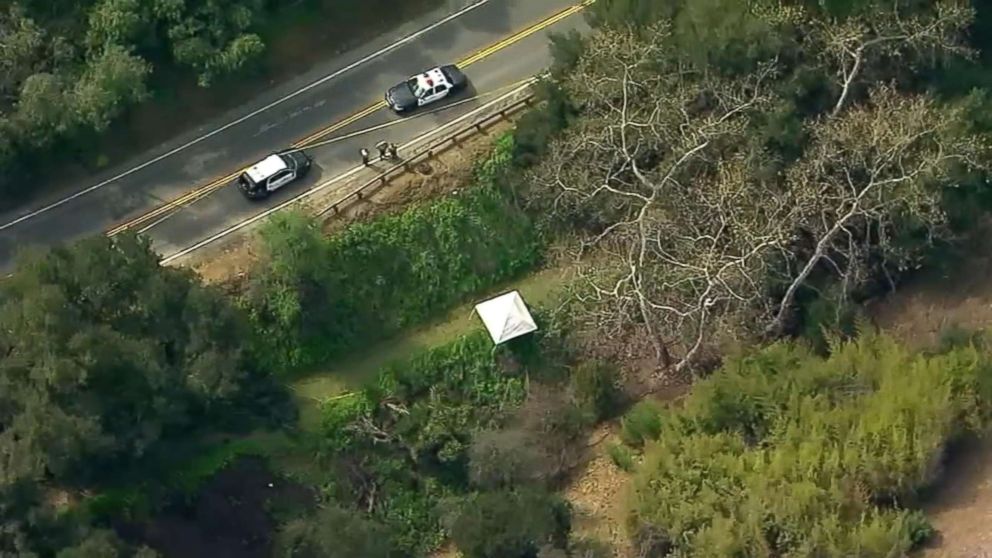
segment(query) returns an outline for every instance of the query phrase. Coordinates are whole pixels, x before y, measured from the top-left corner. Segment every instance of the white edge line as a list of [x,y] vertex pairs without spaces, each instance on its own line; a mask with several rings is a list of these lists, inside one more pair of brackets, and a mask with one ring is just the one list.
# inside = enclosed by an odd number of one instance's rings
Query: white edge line
[[[483,93],[470,98],[460,100],[429,112],[419,113],[403,119],[391,121],[339,136],[328,139],[302,147],[292,149],[286,151],[305,151],[326,146],[383,129],[407,123],[416,119],[435,115],[468,103],[473,102],[501,93],[505,90],[516,87],[525,82],[531,83],[530,78],[513,83],[509,86],[498,89],[492,92]],[[206,198],[217,190],[195,199],[189,203],[176,206],[173,211],[167,212],[161,217],[137,230],[137,234],[145,234],[150,230],[167,221],[180,212],[197,202]]]
[[342,68],[304,87],[227,124],[128,170],[34,211],[30,212],[0,226],[1,231],[56,208],[82,196],[102,188],[111,183],[145,168],[205,140],[301,94],[387,53],[449,22],[486,4],[492,0],[477,0],[476,2],[452,14]]
[[[162,259],[160,264],[165,265],[257,222],[291,205],[299,202],[323,190],[329,186],[354,175],[367,168],[363,166],[357,166],[306,191],[295,197],[200,241],[169,256]],[[538,78],[533,78],[525,84],[490,102],[466,114],[439,127],[429,131],[399,147],[404,150],[436,134],[462,122],[476,115],[480,112],[530,87]],[[378,157],[370,162],[379,162]]]

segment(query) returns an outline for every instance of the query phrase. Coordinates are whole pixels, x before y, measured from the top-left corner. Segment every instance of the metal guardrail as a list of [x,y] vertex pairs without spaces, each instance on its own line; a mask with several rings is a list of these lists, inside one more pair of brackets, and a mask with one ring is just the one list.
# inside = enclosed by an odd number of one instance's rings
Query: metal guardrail
[[337,214],[346,206],[365,199],[367,195],[384,186],[394,179],[411,172],[416,164],[433,159],[436,156],[458,146],[462,142],[478,134],[483,133],[492,125],[505,120],[514,114],[532,106],[535,101],[535,93],[528,93],[525,97],[450,134],[415,150],[414,154],[382,172],[376,177],[369,180],[347,195],[317,212],[317,216],[321,217],[329,213]]

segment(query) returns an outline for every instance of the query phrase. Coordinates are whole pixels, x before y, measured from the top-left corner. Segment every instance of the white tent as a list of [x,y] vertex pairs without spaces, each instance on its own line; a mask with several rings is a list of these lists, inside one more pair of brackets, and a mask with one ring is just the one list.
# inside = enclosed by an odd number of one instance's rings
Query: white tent
[[537,326],[518,291],[512,291],[480,303],[475,306],[475,310],[482,320],[495,344],[499,344],[509,340],[537,330]]

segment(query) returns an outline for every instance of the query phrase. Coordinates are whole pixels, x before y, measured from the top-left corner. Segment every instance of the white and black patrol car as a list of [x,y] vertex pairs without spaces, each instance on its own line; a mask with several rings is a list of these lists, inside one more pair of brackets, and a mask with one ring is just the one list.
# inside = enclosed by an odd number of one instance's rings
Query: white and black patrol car
[[436,102],[462,90],[467,86],[468,80],[464,73],[455,65],[443,65],[411,77],[407,80],[393,87],[386,92],[385,99],[388,105],[396,112],[403,113]]
[[272,154],[243,171],[237,178],[237,186],[244,196],[251,200],[259,200],[268,197],[271,193],[288,184],[305,176],[312,166],[312,159],[301,150],[291,150]]

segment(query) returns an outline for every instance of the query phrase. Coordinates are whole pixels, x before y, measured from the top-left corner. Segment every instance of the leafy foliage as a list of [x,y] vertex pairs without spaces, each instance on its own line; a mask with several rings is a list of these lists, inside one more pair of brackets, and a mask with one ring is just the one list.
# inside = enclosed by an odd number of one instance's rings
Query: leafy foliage
[[[0,285],[0,425],[0,513],[11,532],[0,534],[0,548],[26,555],[36,552],[46,556],[65,546],[64,556],[131,556],[132,550],[101,531],[83,537],[72,523],[83,518],[77,514],[57,514],[42,499],[22,496],[40,490],[89,489],[121,476],[131,477],[174,444],[211,427],[242,427],[252,425],[257,417],[285,407],[285,394],[253,362],[248,346],[253,336],[245,315],[217,290],[202,286],[190,272],[161,266],[148,241],[127,234],[110,239],[101,236],[45,253],[27,253],[16,272]],[[84,507],[94,518],[122,510],[139,510],[148,504],[140,490],[113,491]]]
[[311,517],[293,521],[284,527],[277,540],[275,556],[279,557],[310,558],[348,558],[360,556],[364,558],[388,558],[400,556],[393,551],[388,530],[383,525],[363,518],[354,511],[333,506],[321,510]]
[[646,441],[657,438],[661,431],[662,425],[661,415],[663,410],[661,405],[647,398],[637,403],[621,420],[621,437],[625,444],[634,447],[642,447]]
[[593,421],[598,421],[610,417],[616,410],[620,404],[621,396],[616,371],[604,363],[596,361],[584,361],[573,369],[571,381],[573,394],[578,405],[593,417]]
[[800,345],[779,344],[730,362],[694,390],[682,410],[670,412],[656,441],[648,444],[635,478],[632,520],[643,531],[661,534],[678,556],[717,556],[770,554],[880,557],[902,555],[932,532],[921,515],[898,506],[935,479],[945,446],[956,438],[987,423],[990,402],[989,359],[972,346],[933,356],[914,354],[883,335],[863,334],[858,340],[838,346],[828,359],[819,358]]
[[154,558],[159,555],[146,547],[133,550],[128,548],[112,531],[99,530],[91,533],[78,543],[59,551],[55,558]]
[[622,470],[629,472],[633,471],[635,464],[635,457],[633,451],[627,446],[623,444],[614,444],[607,446],[607,453],[615,465]]
[[261,265],[255,270],[246,303],[267,345],[264,352],[276,369],[286,370],[320,363],[349,349],[386,338],[406,327],[418,324],[472,295],[535,266],[541,255],[541,246],[528,219],[494,183],[507,166],[512,143],[504,141],[476,173],[479,184],[454,196],[356,225],[325,239],[317,224],[298,214],[281,215],[268,224],[262,234],[266,254]]
[[535,491],[521,491],[513,492],[499,491],[478,494],[463,501],[450,520],[450,530],[453,540],[466,558],[537,558],[539,552],[544,546],[563,547],[570,527],[570,513],[566,503],[554,496]]
[[244,315],[217,291],[201,286],[189,272],[162,267],[147,241],[126,235],[115,239],[93,238],[74,246],[24,258],[15,274],[2,284],[2,346],[5,357],[0,364],[4,416],[0,433],[0,478],[4,483],[52,476],[60,481],[77,482],[110,472],[106,469],[140,458],[161,439],[181,433],[213,412],[273,388],[267,377],[255,368],[245,348],[251,337]]
[[467,488],[469,448],[476,431],[498,427],[510,411],[518,406],[524,396],[524,384],[519,371],[509,374],[503,359],[513,353],[503,345],[495,352],[485,330],[480,330],[452,343],[426,351],[408,361],[395,363],[384,368],[375,382],[351,396],[330,401],[324,404],[320,446],[325,459],[344,472],[342,498],[350,505],[358,505],[372,511],[372,517],[388,526],[397,547],[405,552],[414,553],[433,549],[443,540],[438,507],[442,499]]
[[235,72],[260,55],[265,46],[256,31],[258,17],[269,10],[265,0],[77,0],[62,2],[19,0],[0,7],[0,65],[4,75],[0,79],[0,129],[5,137],[0,153],[0,163],[9,169],[0,180],[0,192],[22,194],[25,173],[38,156],[50,153],[53,148],[79,143],[93,133],[103,131],[127,109],[148,97],[148,84],[153,68],[180,68],[195,72],[201,85],[208,85],[215,77]]

